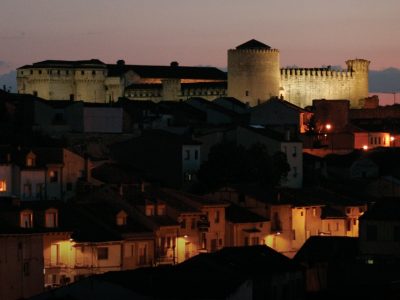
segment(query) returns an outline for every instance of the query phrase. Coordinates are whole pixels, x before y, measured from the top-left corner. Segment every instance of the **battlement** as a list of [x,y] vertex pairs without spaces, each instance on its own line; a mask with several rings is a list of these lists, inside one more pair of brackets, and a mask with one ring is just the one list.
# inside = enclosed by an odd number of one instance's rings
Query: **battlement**
[[228,52],[229,54],[233,54],[235,53],[239,54],[246,53],[252,54],[257,53],[279,53],[279,50],[277,49],[263,49],[259,48],[261,49],[229,49]]
[[281,75],[286,77],[291,76],[311,76],[322,77],[343,78],[349,78],[353,77],[353,73],[355,73],[351,70],[332,70],[332,69],[328,67],[329,68],[282,68],[280,69]]

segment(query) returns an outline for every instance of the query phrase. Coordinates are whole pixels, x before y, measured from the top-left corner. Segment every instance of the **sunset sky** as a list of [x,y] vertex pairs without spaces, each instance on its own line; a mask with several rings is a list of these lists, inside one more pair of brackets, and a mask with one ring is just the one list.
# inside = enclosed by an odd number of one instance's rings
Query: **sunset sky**
[[371,69],[378,70],[390,67],[400,68],[400,0],[281,0],[277,1],[259,0],[167,0],[31,0],[2,0],[0,7],[0,75],[25,64],[47,59],[59,59],[72,60],[98,58],[110,64],[121,58],[131,64],[158,64],[165,65],[176,59],[182,65],[209,65],[226,68],[227,50],[253,38],[280,50],[282,66],[293,65],[308,67],[315,67],[323,65],[344,65],[345,60],[351,58],[364,58],[372,61]]

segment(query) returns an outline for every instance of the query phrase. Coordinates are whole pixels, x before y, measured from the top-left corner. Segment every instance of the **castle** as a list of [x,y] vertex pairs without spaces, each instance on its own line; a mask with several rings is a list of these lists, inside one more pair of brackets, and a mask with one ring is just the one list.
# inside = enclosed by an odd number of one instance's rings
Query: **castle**
[[311,105],[313,99],[348,99],[353,107],[360,107],[364,98],[368,97],[368,73],[369,61],[361,59],[348,60],[346,71],[336,71],[329,68],[280,68],[279,51],[255,40],[251,40],[228,51],[228,73],[212,67],[191,67],[181,66],[176,62],[172,62],[170,66],[127,65],[122,59],[115,64],[108,64],[96,59],[80,61],[47,60],[18,68],[17,73],[18,93],[35,95],[48,100],[82,100],[90,102],[112,102],[121,97],[137,100],[183,100],[193,97],[200,97],[210,100],[220,97],[235,97],[253,107],[273,97],[281,97],[300,107]]

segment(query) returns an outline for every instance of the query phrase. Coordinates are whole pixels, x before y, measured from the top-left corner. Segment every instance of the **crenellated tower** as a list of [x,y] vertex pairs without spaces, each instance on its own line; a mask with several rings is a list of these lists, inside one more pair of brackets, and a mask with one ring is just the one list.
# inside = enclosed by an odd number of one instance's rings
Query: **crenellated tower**
[[369,89],[368,80],[369,67],[370,61],[363,59],[355,59],[351,60],[347,60],[346,63],[349,73],[350,71],[354,80],[350,93],[350,97],[351,106],[356,108],[358,107],[362,107],[362,103],[364,99],[368,97],[369,93],[368,94]]
[[248,102],[250,106],[254,106],[260,103],[264,102],[272,97],[279,95],[280,81],[281,83],[280,72],[280,68],[279,51],[253,39],[233,49],[228,50],[228,96],[240,99],[244,102]]

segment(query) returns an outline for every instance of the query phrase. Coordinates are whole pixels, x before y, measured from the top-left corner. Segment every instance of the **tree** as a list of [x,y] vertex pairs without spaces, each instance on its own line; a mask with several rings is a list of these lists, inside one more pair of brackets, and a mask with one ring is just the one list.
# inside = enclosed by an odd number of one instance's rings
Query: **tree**
[[280,152],[270,156],[265,145],[259,143],[253,145],[247,149],[232,142],[225,142],[213,146],[210,151],[208,160],[202,164],[198,173],[198,177],[201,183],[205,185],[208,189],[215,189],[228,184],[243,183],[258,183],[263,185],[274,186],[278,185],[287,174],[290,169],[284,153]]

